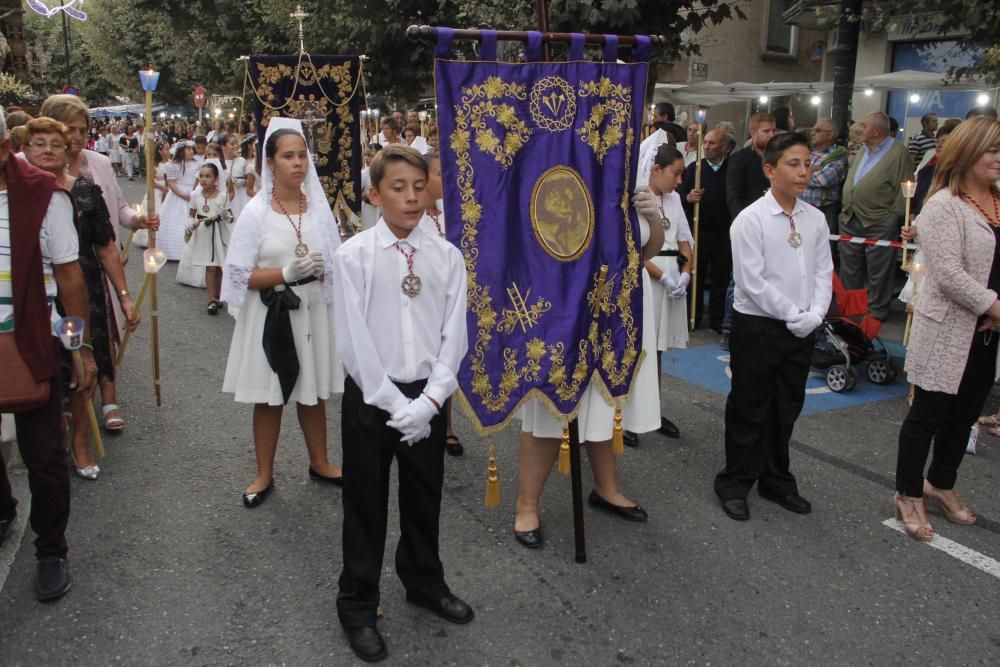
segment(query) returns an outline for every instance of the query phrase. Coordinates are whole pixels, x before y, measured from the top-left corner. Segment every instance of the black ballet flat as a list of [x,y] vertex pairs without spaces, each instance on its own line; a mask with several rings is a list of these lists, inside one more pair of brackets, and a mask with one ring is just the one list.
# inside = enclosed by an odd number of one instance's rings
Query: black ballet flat
[[339,487],[343,487],[343,476],[335,477],[329,477],[320,474],[310,466],[308,470],[309,478],[314,481],[331,484]]
[[248,493],[246,491],[242,495],[243,503],[246,508],[253,508],[261,505],[274,488],[274,481],[272,479],[266,488],[260,491]]
[[591,507],[605,511],[626,520],[634,522],[646,522],[648,519],[648,515],[644,509],[637,505],[629,507],[616,505],[611,503],[602,497],[594,489],[588,497],[588,503]]

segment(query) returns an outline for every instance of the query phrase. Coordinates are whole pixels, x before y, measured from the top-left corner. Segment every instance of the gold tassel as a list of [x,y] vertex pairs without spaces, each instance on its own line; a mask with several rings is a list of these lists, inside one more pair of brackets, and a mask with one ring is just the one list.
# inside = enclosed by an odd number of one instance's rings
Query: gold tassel
[[621,409],[616,407],[614,418],[613,434],[612,441],[612,451],[615,456],[621,456],[624,452],[624,444]]
[[570,441],[568,424],[564,424],[561,441],[559,455],[559,461],[558,470],[560,474],[569,475],[571,470],[570,453]]
[[495,446],[491,445],[488,463],[488,478],[485,499],[484,503],[486,507],[497,507],[500,502],[500,489],[497,469],[495,455]]

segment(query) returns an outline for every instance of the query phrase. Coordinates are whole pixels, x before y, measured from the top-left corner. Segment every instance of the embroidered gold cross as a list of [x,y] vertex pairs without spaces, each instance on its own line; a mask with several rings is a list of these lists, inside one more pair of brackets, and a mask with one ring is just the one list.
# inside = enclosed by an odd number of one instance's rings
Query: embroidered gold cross
[[611,295],[614,282],[614,276],[609,280],[607,275],[608,271],[608,265],[602,265],[599,273],[597,277],[594,290],[587,295],[588,302],[591,308],[594,320],[598,318],[602,312],[610,312],[614,309],[611,303]]

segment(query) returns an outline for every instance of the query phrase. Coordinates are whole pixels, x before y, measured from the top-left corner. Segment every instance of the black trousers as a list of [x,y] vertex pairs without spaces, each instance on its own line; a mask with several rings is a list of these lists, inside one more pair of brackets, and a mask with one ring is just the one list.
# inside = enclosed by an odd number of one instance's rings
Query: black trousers
[[[345,382],[342,407],[343,489],[343,570],[340,577],[337,606],[340,623],[347,628],[375,626],[387,525],[390,470],[393,458],[397,459],[399,484],[398,498],[401,534],[395,555],[395,569],[410,597],[436,599],[449,594],[439,556],[439,520],[443,480],[446,421],[442,411],[431,420],[431,436],[411,446],[400,441],[401,433],[385,424],[392,416],[364,402],[360,388],[349,376]],[[396,385],[409,399],[418,397],[427,381]]]
[[815,337],[798,338],[789,332],[782,321],[765,317],[751,316],[734,311],[730,339],[731,390],[727,400],[725,416],[725,467],[715,478],[715,492],[723,500],[745,498],[756,481],[760,490],[783,496],[798,492],[796,481],[789,469],[789,442],[795,422],[803,407],[806,384]]
[[692,298],[697,298],[695,321],[700,325],[704,306],[703,296],[707,286],[709,324],[710,328],[721,330],[725,313],[726,293],[732,274],[732,259],[730,239],[727,234],[702,234],[698,254],[698,288],[696,296],[691,290]]
[[946,491],[954,488],[958,469],[963,459],[972,426],[977,420],[994,381],[994,372],[1000,333],[976,333],[973,339],[957,395],[925,390],[916,385],[913,403],[900,429],[896,473],[896,490],[906,496],[919,497],[923,495],[923,473],[933,440],[933,454],[926,478],[932,486]]
[[[50,399],[44,406],[28,412],[15,413],[14,418],[20,455],[28,471],[28,479],[32,500],[29,522],[36,536],[35,543],[37,558],[65,557],[68,551],[65,535],[70,512],[70,481],[66,458],[61,410],[62,401],[59,378],[54,378],[50,384]],[[4,460],[0,454],[0,520],[15,519],[18,502],[13,496]]]

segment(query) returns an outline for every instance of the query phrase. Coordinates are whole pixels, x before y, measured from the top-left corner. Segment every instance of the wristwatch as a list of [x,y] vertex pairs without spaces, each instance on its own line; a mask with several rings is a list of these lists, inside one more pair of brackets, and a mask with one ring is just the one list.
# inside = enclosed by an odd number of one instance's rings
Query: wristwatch
[[124,298],[130,296],[129,291],[126,289],[120,289],[122,290],[118,290],[119,299],[120,298]]

